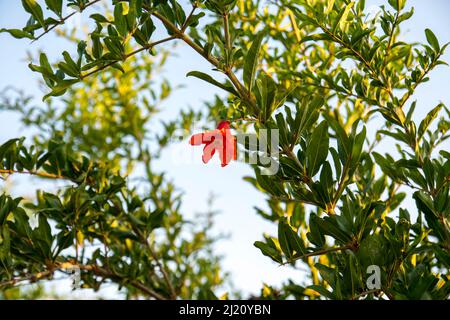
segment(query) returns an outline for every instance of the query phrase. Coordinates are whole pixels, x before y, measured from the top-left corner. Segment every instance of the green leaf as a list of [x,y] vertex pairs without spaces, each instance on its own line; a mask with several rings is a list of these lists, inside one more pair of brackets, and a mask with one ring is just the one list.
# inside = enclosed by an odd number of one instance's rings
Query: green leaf
[[54,87],[53,87],[51,92],[43,97],[43,101],[44,101],[50,97],[53,96],[60,96],[64,94],[67,90],[68,88],[74,84],[79,82],[79,80],[77,79],[72,79],[70,80],[63,80],[60,82]]
[[265,34],[264,32],[260,32],[255,38],[251,46],[245,59],[243,73],[244,84],[247,86],[247,90],[251,92],[254,85],[256,75],[256,71],[258,62],[259,53],[261,46],[262,41]]
[[332,39],[333,38],[329,35],[325,33],[320,33],[318,34],[314,34],[302,37],[301,41],[299,43],[301,44],[305,42],[311,41],[315,41],[326,40],[331,41]]
[[13,211],[14,221],[14,226],[19,234],[20,235],[24,237],[29,238],[31,234],[31,229],[29,223],[29,219],[24,209],[22,208],[15,208],[17,209]]
[[90,14],[90,18],[95,20],[98,23],[109,23],[109,20],[105,17],[103,15],[96,13],[91,15]]
[[423,212],[426,216],[437,218],[438,214],[435,212],[433,202],[431,198],[428,195],[421,191],[416,191],[413,195],[413,197],[416,201],[417,206],[419,210]]
[[350,2],[345,8],[341,9],[336,21],[335,21],[332,32],[335,33],[338,27],[339,27],[341,31],[343,31],[347,22],[348,14],[349,16],[350,11],[354,4],[354,2]]
[[421,122],[419,127],[417,139],[418,139],[419,142],[423,136],[431,123],[437,116],[440,111],[444,105],[443,104],[439,104],[439,105],[432,109],[427,115]]
[[149,217],[149,222],[148,226],[150,230],[155,230],[153,229],[159,228],[163,225],[163,221],[166,214],[165,210],[159,209],[157,209],[151,213]]
[[366,130],[365,126],[364,126],[360,133],[356,135],[353,141],[352,150],[351,157],[352,155],[352,161],[351,165],[353,168],[357,166],[359,162],[359,160],[361,156],[362,151],[365,140],[366,134]]
[[290,140],[289,142],[288,136],[286,123],[281,113],[280,113],[275,116],[277,124],[278,130],[279,128],[280,139],[280,143],[282,147],[288,147]]
[[127,20],[123,10],[123,4],[124,3],[120,2],[114,6],[114,24],[118,31],[120,35],[124,37],[127,35],[128,31],[127,24]]
[[329,299],[336,299],[335,295],[329,291],[324,287],[319,285],[312,285],[307,288],[315,291],[321,295]]
[[327,2],[327,6],[324,13],[326,14],[330,14],[332,12],[335,1],[336,0],[327,0],[328,4]]
[[223,84],[217,81],[209,75],[202,72],[196,71],[192,71],[186,74],[187,77],[192,76],[200,79],[210,83],[238,97],[239,95],[233,87],[229,82]]
[[269,257],[276,262],[281,264],[283,261],[280,252],[275,248],[266,243],[260,241],[256,241],[255,243],[254,241],[254,246],[261,250],[262,254]]
[[[286,222],[282,221],[281,220],[278,226],[278,238],[280,245],[281,249],[288,259],[289,260],[292,258],[294,249],[290,246],[290,242],[288,240],[288,236],[286,226]],[[289,225],[288,228],[290,228]]]
[[300,237],[291,227],[287,222],[288,221],[284,218],[280,220],[278,228],[278,239],[282,250],[285,254],[288,259],[291,259],[294,255],[299,256],[304,255],[306,250],[304,244]]
[[56,237],[57,245],[57,247],[53,255],[55,259],[63,250],[68,248],[72,246],[74,243],[75,236],[75,232],[66,230],[67,231],[62,230]]
[[336,133],[338,146],[338,151],[339,157],[342,163],[346,162],[351,153],[352,144],[345,130],[339,122],[333,117],[328,115],[329,114],[324,113],[323,115],[327,121]]
[[5,154],[10,148],[11,147],[16,144],[19,140],[20,139],[10,139],[2,145],[0,147],[0,161],[1,165],[3,163],[3,159],[5,155]]
[[79,77],[80,75],[80,69],[75,61],[71,58],[70,54],[66,51],[65,52],[64,50],[63,55],[65,62],[60,62],[58,65],[61,70],[68,75],[72,77]]
[[316,218],[315,220],[322,233],[325,235],[328,235],[332,237],[337,240],[341,241],[342,243],[346,243],[351,240],[351,235],[340,228],[338,224],[337,220],[335,216],[328,216],[324,218]]
[[61,17],[62,13],[62,8],[63,0],[45,0],[45,2],[48,8],[55,13],[60,17]]
[[306,151],[307,167],[309,175],[312,177],[318,172],[320,167],[326,159],[328,154],[329,140],[328,129],[328,125],[326,121],[322,121],[316,129],[313,132],[309,143]]
[[357,254],[359,259],[364,267],[375,264],[376,265],[383,265],[384,260],[384,256],[386,255],[383,238],[380,234],[374,234],[369,236],[362,240]]
[[34,0],[22,0],[22,4],[25,10],[33,16],[45,30],[46,27],[42,9],[38,3]]
[[315,266],[318,270],[323,280],[325,280],[334,290],[336,287],[335,269],[329,267],[319,263],[316,263]]
[[440,47],[439,42],[437,38],[433,32],[429,29],[426,29],[425,32],[428,43],[432,46],[435,52],[440,52]]
[[318,247],[323,247],[325,243],[325,239],[324,234],[320,231],[318,220],[320,219],[316,214],[312,214],[310,215],[309,224],[310,232],[308,232],[307,237],[309,241]]
[[37,228],[35,229],[40,239],[45,241],[48,245],[50,247],[51,247],[52,239],[51,229],[46,217],[44,215],[40,214],[38,219],[39,223]]
[[34,39],[34,36],[31,34],[22,30],[18,29],[0,29],[0,33],[5,32],[9,33],[12,36],[17,39],[27,38],[30,39]]
[[[315,97],[312,101],[308,102],[306,106],[297,106],[297,111],[295,119],[295,127],[298,128],[296,135],[299,139],[303,133],[309,130],[312,126],[317,120],[319,116],[319,111],[321,107],[322,107],[324,103],[324,99],[321,97]],[[298,141],[293,142],[296,144]]]

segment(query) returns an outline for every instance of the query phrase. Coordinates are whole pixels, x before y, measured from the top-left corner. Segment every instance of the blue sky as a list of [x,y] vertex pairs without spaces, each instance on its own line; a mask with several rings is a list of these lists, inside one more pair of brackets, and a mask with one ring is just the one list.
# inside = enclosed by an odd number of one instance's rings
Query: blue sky
[[[216,232],[230,233],[231,238],[217,246],[217,252],[225,255],[224,266],[225,270],[231,271],[235,286],[247,293],[256,292],[261,288],[263,281],[275,285],[290,277],[298,280],[303,278],[302,271],[295,271],[278,266],[262,255],[253,245],[254,240],[260,240],[264,232],[275,234],[275,226],[266,222],[255,213],[253,206],[265,207],[265,198],[241,177],[253,174],[247,165],[236,162],[222,169],[217,161],[206,165],[201,164],[201,149],[192,150],[187,144],[179,144],[168,148],[156,168],[168,171],[168,175],[184,193],[183,209],[189,217],[193,217],[195,213],[207,210],[206,200],[210,192],[217,196],[213,208],[222,211],[217,218]],[[65,43],[51,35],[31,45],[28,40],[17,40],[0,33],[0,89],[10,85],[24,89],[26,93],[37,97],[38,103],[43,95],[37,84],[38,77],[27,68],[27,51],[35,54],[40,50],[46,51],[51,59],[57,59],[61,51],[75,48],[65,48]],[[198,109],[217,92],[213,87],[199,80],[185,79],[186,73],[193,70],[211,72],[210,65],[189,48],[182,45],[177,49],[178,55],[169,59],[165,68],[165,74],[172,83],[185,85],[184,89],[179,89],[162,106],[164,111],[158,116],[162,119],[175,119],[180,110],[189,107]],[[448,14],[450,10],[450,0],[410,0],[407,6],[415,6],[415,14],[412,19],[404,24],[402,37],[406,41],[425,42],[424,28],[429,28],[434,31],[441,43],[450,42],[450,23]],[[431,74],[431,81],[421,86],[413,98],[418,100],[416,111],[416,119],[422,119],[427,111],[442,101],[450,107],[450,68],[440,67]],[[27,17],[16,1],[0,0],[0,27],[18,28],[26,22]],[[0,142],[24,134],[15,114],[1,112]],[[181,149],[193,154],[194,163],[175,164],[172,156]],[[372,0],[366,1],[368,9],[386,2]],[[387,139],[383,147],[386,151],[394,149]],[[444,60],[450,61],[450,54],[447,53]],[[413,207],[410,202],[405,207]],[[450,149],[448,144],[443,148]]]

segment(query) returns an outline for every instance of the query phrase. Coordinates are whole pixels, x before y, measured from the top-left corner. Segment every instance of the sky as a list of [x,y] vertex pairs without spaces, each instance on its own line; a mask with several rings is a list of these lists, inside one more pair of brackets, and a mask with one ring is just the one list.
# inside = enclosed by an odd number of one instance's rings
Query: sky
[[[156,168],[165,171],[179,189],[184,193],[182,209],[188,217],[194,217],[196,213],[208,210],[207,199],[212,192],[215,196],[214,209],[221,211],[216,220],[216,232],[230,235],[229,239],[221,242],[216,248],[217,253],[224,255],[223,268],[231,273],[234,285],[245,294],[258,293],[264,283],[271,285],[278,285],[290,278],[298,281],[304,278],[303,271],[279,266],[263,255],[253,245],[254,241],[261,240],[263,233],[276,234],[276,226],[264,220],[255,213],[254,206],[266,208],[264,196],[241,178],[247,175],[252,175],[252,170],[246,164],[234,162],[223,169],[217,161],[204,165],[201,161],[201,148],[190,148],[185,142],[173,145],[166,150],[157,164]],[[0,34],[0,91],[9,85],[22,89],[28,94],[36,97],[39,102],[43,94],[37,84],[38,76],[27,67],[27,51],[35,54],[41,50],[47,53],[51,61],[56,59],[63,50],[71,51],[75,48],[65,48],[66,44],[50,34],[42,40],[32,44],[27,40],[16,40],[5,34]],[[184,88],[178,90],[160,107],[164,110],[158,117],[165,120],[176,119],[180,110],[188,108],[199,109],[219,91],[207,83],[191,78],[187,80],[184,76],[190,71],[195,70],[211,73],[211,65],[185,45],[181,45],[177,50],[177,56],[169,58],[165,67],[165,75],[173,85],[183,84]],[[430,28],[436,34],[441,44],[450,41],[450,0],[409,0],[407,6],[415,6],[415,15],[403,25],[403,40],[411,42],[425,42],[424,28]],[[421,120],[429,110],[441,101],[450,107],[450,68],[440,67],[431,74],[431,81],[419,87],[413,99],[417,99],[416,117]],[[17,1],[0,0],[0,27],[18,28],[25,24],[27,17]],[[0,112],[0,143],[24,134],[16,114]],[[379,5],[388,2],[379,0],[368,0],[365,6],[370,10],[376,10]],[[187,155],[188,161],[178,162],[180,151]],[[389,140],[383,147],[383,151],[394,150]],[[450,62],[450,49],[443,59]],[[82,298],[84,293],[77,292],[74,297]],[[414,208],[413,204],[409,201],[404,207]],[[68,292],[63,287],[56,289]],[[82,16],[79,21],[86,22]],[[448,143],[445,148],[450,149]]]

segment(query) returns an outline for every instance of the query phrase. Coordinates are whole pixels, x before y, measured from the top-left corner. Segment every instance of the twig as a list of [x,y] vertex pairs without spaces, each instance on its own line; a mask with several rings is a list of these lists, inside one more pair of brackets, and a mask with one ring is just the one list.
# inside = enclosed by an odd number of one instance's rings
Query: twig
[[80,79],[82,80],[88,77],[109,67],[121,61],[124,61],[133,56],[143,51],[148,50],[159,44],[175,39],[175,37],[171,36],[148,44],[147,45],[140,48],[127,54],[125,54],[122,60],[114,60],[94,70],[82,75],[80,75]]
[[180,30],[180,31],[184,33],[187,28],[188,27],[191,20],[196,9],[197,9],[198,5],[197,3],[193,3],[192,5],[192,9],[182,26]]
[[230,51],[231,49],[231,41],[229,29],[229,24],[228,13],[224,13],[223,16],[224,31],[225,45],[227,51]]
[[53,272],[52,272],[48,270],[34,274],[26,275],[28,276],[14,278],[0,283],[0,288],[11,286],[13,286],[21,282],[28,281],[35,282],[45,278],[47,278],[53,274]]
[[353,297],[352,296],[352,300],[356,300],[360,298],[369,294],[375,294],[383,292],[381,289],[375,289],[371,290],[365,291]]
[[[41,38],[50,32],[57,27],[63,24],[69,19],[77,13],[79,12],[75,11],[64,17],[55,23],[53,26],[46,30],[33,40],[31,43],[33,43]],[[83,6],[83,8],[80,8],[81,12],[83,11],[90,6],[95,4],[102,0],[95,0],[91,2],[90,2]]]
[[74,264],[67,262],[58,265],[58,269],[69,269],[75,267],[79,268],[81,270],[93,272],[96,275],[107,278],[112,279],[118,279],[127,281],[131,285],[137,289],[158,300],[168,300],[163,296],[156,292],[139,281],[134,279],[129,279],[104,268],[94,265],[86,265]]
[[159,260],[156,254],[148,241],[146,241],[147,246],[151,255],[155,261],[158,267],[163,275],[165,281],[168,286],[169,290],[171,293],[171,297],[174,301],[175,300],[177,295],[175,290],[169,277],[168,273],[166,269]]
[[222,63],[214,56],[208,53],[200,46],[196,43],[188,36],[183,32],[177,28],[174,24],[165,17],[159,13],[154,11],[146,6],[143,7],[151,12],[151,14],[161,21],[166,27],[169,30],[176,35],[176,37],[183,41],[202,56],[213,65],[218,69],[222,70],[234,85],[239,94],[241,99],[251,106],[255,108],[256,106],[256,102],[254,98],[245,88],[241,83],[233,72],[228,68],[223,69]]
[[383,83],[384,87],[384,88],[392,99],[393,101],[394,97],[394,96],[391,89],[388,87],[386,85],[382,80],[379,75],[370,63],[363,57],[361,53],[354,48],[348,44],[342,39],[337,36],[332,32],[329,30],[324,26],[318,23],[318,27],[325,33],[332,38],[334,42],[336,42],[345,48],[351,51],[354,56],[367,67],[372,75],[373,78]]
[[70,180],[70,179],[61,175],[57,175],[44,172],[30,171],[24,171],[12,170],[0,169],[0,174],[10,174],[8,175],[15,174],[26,174],[33,175],[45,178],[60,179],[66,179]]
[[310,257],[314,256],[318,256],[326,254],[332,252],[347,250],[352,248],[351,245],[345,245],[345,246],[330,248],[325,249],[309,253],[296,257],[294,257],[288,261],[281,264],[281,266],[288,265],[286,264],[291,264],[292,262]]

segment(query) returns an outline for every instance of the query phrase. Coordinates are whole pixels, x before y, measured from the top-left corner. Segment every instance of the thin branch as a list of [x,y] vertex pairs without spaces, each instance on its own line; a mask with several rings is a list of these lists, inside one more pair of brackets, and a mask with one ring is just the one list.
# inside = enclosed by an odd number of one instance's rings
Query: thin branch
[[[79,12],[75,11],[64,17],[56,22],[55,23],[53,26],[46,30],[33,40],[32,43],[33,43],[41,38],[53,30],[57,27],[64,24],[65,22],[77,13]],[[84,11],[87,8],[101,1],[102,0],[95,0],[88,3],[81,8],[80,7],[80,12]]]
[[245,88],[241,83],[233,72],[228,68],[224,69],[222,63],[214,56],[208,53],[200,46],[192,40],[192,39],[179,29],[170,21],[165,17],[159,13],[151,10],[152,9],[145,6],[143,7],[152,12],[150,13],[161,21],[166,27],[170,31],[175,34],[175,36],[183,41],[202,56],[209,62],[213,65],[218,69],[222,70],[227,76],[233,84],[240,95],[240,98],[252,107],[256,107],[256,103],[254,98]]
[[46,271],[41,272],[34,274],[27,275],[23,277],[19,277],[15,278],[2,282],[0,282],[0,288],[2,288],[10,286],[15,286],[15,285],[25,281],[30,281],[31,283],[36,282],[45,278],[51,277],[50,276],[54,273],[46,269]]
[[407,93],[403,96],[399,106],[399,108],[403,108],[406,103],[412,95],[418,86],[428,74],[435,66],[436,61],[440,60],[441,54],[438,54],[433,62],[425,69],[423,73],[419,78],[409,89]]
[[142,47],[127,54],[125,54],[122,60],[114,60],[98,68],[80,76],[81,81],[82,80],[113,65],[121,61],[124,61],[133,56],[143,51],[148,50],[162,43],[175,39],[174,35],[169,37],[165,38],[148,44],[147,45]]
[[111,279],[117,279],[128,282],[132,286],[137,289],[158,300],[168,300],[163,296],[156,292],[139,281],[134,279],[129,279],[104,268],[94,265],[84,265],[74,264],[66,262],[58,265],[58,269],[68,269],[76,267],[80,269],[80,270],[93,272],[95,275],[106,278]]
[[395,17],[394,21],[392,25],[392,29],[389,34],[388,43],[385,53],[381,70],[381,72],[383,72],[386,66],[386,64],[390,51],[392,47],[395,33],[396,27],[397,29],[397,24],[400,12],[397,12],[395,16]]
[[295,261],[304,259],[310,257],[314,256],[318,256],[326,254],[333,252],[340,251],[342,251],[353,248],[350,246],[352,245],[345,245],[345,246],[330,248],[325,249],[309,253],[305,254],[300,256],[294,257],[286,262],[282,263],[281,266],[282,266],[293,263]]
[[334,212],[334,210],[336,206],[338,201],[341,196],[347,185],[348,179],[350,179],[351,178],[347,176],[350,170],[349,165],[351,161],[351,157],[350,155],[347,159],[347,160],[343,169],[341,178],[340,178],[336,192],[332,200],[331,205],[333,207],[329,208]]
[[383,291],[380,289],[375,289],[371,290],[365,291],[352,297],[352,300],[357,300],[362,297],[367,295],[372,294],[382,293]]
[[382,80],[377,72],[369,62],[364,58],[362,54],[350,45],[336,35],[324,26],[318,23],[317,24],[322,31],[332,38],[334,42],[338,43],[339,44],[343,47],[351,51],[354,56],[367,67],[372,75],[373,78],[379,81],[384,84],[384,88],[388,93],[391,98],[394,99],[394,96],[391,89],[388,87],[386,85]]
[[168,273],[166,269],[159,260],[150,243],[149,244],[147,240],[146,243],[146,244],[148,248],[151,255],[155,261],[158,267],[162,273],[165,281],[168,286],[169,290],[171,293],[171,298],[175,300],[177,295],[175,290],[169,277]]
[[51,277],[55,271],[59,270],[61,271],[69,269],[78,268],[81,270],[91,272],[98,276],[109,279],[114,280],[114,279],[118,280],[125,281],[135,288],[141,291],[151,297],[158,300],[166,300],[166,298],[160,294],[156,292],[139,281],[134,279],[129,279],[123,276],[117,274],[111,271],[95,265],[87,265],[75,264],[68,262],[60,263],[53,266],[47,270],[34,274],[30,274],[23,277],[20,277],[5,281],[0,283],[0,288],[11,286],[15,286],[15,285],[25,281],[29,281],[32,283]]
[[187,17],[180,30],[180,31],[184,33],[186,29],[187,29],[192,18],[194,13],[198,6],[198,5],[196,2],[192,4],[192,8],[191,11]]
[[370,104],[372,104],[369,98],[361,96],[357,94],[352,92],[342,91],[335,88],[330,87],[316,84],[312,83],[304,83],[304,85],[305,87],[310,86],[320,89],[328,90],[333,91],[337,94],[341,94],[346,96],[348,98],[353,98],[362,100]]
[[10,174],[8,175],[15,174],[24,174],[33,175],[45,178],[58,179],[65,179],[70,180],[70,179],[61,175],[57,175],[44,172],[32,171],[24,171],[12,170],[0,169],[0,174]]
[[229,29],[229,24],[228,13],[224,13],[223,16],[224,31],[225,47],[228,52],[232,51],[231,50],[231,41]]

